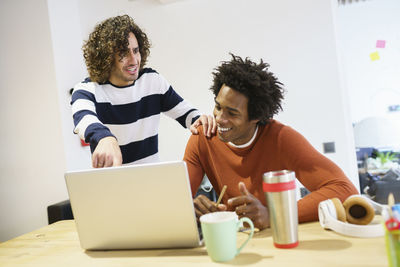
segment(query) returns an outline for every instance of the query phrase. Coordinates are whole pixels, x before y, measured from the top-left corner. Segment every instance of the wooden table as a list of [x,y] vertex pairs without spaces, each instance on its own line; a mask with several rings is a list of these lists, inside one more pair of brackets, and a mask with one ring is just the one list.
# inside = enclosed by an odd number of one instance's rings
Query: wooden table
[[[205,247],[186,249],[138,250],[112,251],[84,251],[80,246],[74,220],[60,221],[37,230],[0,244],[0,266],[36,266],[40,267],[53,266],[59,267],[64,266],[73,267],[86,266],[125,266],[204,266],[231,265],[240,266],[244,265],[269,267],[276,266],[294,266],[298,267],[305,266],[338,266],[342,267],[349,266],[375,267],[388,265],[383,237],[366,239],[346,237],[321,228],[318,222],[308,223],[299,225],[299,246],[294,249],[278,249],[273,246],[271,233],[270,229],[257,232],[253,238],[236,258],[226,263],[215,263],[208,257]],[[238,243],[246,238],[247,233],[238,233]]]

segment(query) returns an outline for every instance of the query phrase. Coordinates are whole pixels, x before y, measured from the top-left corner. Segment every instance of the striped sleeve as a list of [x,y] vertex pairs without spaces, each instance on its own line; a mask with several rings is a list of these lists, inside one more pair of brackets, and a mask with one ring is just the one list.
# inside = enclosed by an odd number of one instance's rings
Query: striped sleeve
[[80,83],[75,86],[73,92],[71,102],[72,113],[75,127],[74,132],[83,140],[88,143],[90,143],[92,152],[102,138],[109,136],[114,136],[111,132],[98,118],[95,105],[96,101],[95,96],[95,83],[91,82],[87,79]]
[[[189,128],[194,121],[200,116],[200,112],[191,105],[188,101],[184,100],[181,96],[176,93],[172,87],[165,80],[165,92],[161,96],[161,111],[170,118],[174,119],[184,127]],[[161,76],[160,74],[160,78],[166,80]]]

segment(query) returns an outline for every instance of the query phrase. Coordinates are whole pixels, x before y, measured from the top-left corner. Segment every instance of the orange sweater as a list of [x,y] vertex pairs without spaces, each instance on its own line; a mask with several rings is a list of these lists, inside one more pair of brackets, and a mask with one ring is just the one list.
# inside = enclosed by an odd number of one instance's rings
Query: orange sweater
[[299,222],[318,220],[318,203],[328,198],[337,197],[342,201],[352,194],[358,194],[357,190],[339,167],[312,147],[310,143],[300,134],[293,129],[274,120],[265,126],[260,126],[256,138],[250,146],[245,148],[236,148],[219,140],[217,136],[206,138],[201,128],[198,135],[191,135],[186,148],[184,159],[187,164],[193,194],[197,191],[205,172],[218,195],[224,184],[228,186],[223,198],[223,203],[227,203],[227,199],[240,195],[238,185],[240,181],[244,182],[248,190],[266,206],[265,196],[262,188],[263,174],[268,171],[285,170],[291,170],[295,172],[297,178],[311,193],[298,201],[298,210]]

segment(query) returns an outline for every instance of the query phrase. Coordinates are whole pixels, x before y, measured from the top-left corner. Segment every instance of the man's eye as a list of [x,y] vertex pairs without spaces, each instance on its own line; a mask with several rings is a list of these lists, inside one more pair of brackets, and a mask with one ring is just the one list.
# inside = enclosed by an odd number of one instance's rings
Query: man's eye
[[216,111],[217,110],[220,110],[222,108],[219,106],[215,106]]
[[119,59],[120,61],[125,58],[128,54],[128,52],[120,52],[119,55]]

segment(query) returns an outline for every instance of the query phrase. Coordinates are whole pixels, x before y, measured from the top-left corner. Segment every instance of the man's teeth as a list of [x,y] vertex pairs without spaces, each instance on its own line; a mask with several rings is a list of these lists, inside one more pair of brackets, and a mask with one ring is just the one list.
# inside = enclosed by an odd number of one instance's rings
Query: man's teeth
[[128,71],[135,71],[136,69],[136,67],[132,67],[128,68]]
[[223,132],[229,131],[231,128],[228,128],[218,127],[218,131]]

